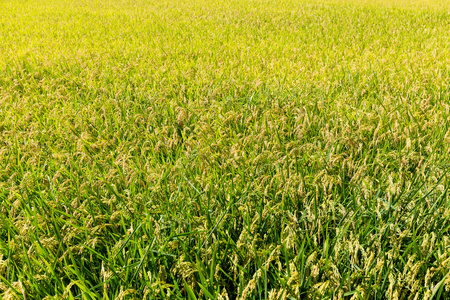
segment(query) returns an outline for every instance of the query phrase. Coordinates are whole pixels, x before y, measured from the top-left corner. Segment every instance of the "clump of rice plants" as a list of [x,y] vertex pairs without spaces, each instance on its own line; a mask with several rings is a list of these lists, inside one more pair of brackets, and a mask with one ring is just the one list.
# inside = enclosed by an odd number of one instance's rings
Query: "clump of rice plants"
[[5,0],[0,8],[0,273],[0,299],[330,299],[444,299],[450,296],[450,204],[449,189],[450,125],[450,6],[443,0],[366,1],[362,0],[198,1],[40,0],[18,1]]

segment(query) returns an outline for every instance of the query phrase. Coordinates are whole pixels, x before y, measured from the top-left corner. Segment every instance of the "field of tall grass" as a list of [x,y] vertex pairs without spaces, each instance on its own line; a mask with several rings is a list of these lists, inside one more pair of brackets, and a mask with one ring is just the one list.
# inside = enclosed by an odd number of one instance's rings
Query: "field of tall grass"
[[217,0],[25,0],[2,0],[0,7],[0,299],[445,299],[450,296],[450,158],[450,5],[448,1],[428,0]]

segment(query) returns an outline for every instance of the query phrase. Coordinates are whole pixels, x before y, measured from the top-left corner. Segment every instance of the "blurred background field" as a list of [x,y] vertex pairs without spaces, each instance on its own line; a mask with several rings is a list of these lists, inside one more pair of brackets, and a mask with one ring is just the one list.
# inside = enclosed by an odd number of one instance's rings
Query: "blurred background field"
[[449,296],[450,203],[448,169],[450,165],[450,4],[446,1],[407,0],[345,1],[332,0],[142,1],[99,0],[91,1],[28,1],[2,1],[0,8],[0,296],[6,299],[297,299],[444,299]]

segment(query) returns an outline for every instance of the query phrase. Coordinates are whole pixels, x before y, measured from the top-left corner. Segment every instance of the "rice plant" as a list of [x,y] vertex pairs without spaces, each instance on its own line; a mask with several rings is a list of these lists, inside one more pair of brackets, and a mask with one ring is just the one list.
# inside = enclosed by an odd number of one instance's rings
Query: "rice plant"
[[235,0],[231,1],[105,0],[3,0],[0,11],[0,299],[436,299],[450,298],[450,177],[450,5],[447,1],[431,0]]

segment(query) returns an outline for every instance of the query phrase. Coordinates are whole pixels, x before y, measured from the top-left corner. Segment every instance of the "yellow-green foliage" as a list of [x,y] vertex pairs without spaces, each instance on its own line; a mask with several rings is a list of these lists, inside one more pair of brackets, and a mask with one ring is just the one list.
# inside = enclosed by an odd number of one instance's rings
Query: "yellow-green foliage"
[[215,1],[71,0],[3,0],[0,6],[0,294],[3,299],[171,299],[324,299],[424,299],[449,297],[450,198],[448,194],[450,145],[450,6],[447,1],[407,0],[345,0]]

